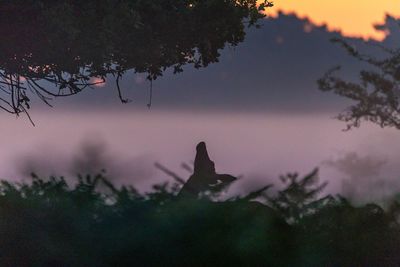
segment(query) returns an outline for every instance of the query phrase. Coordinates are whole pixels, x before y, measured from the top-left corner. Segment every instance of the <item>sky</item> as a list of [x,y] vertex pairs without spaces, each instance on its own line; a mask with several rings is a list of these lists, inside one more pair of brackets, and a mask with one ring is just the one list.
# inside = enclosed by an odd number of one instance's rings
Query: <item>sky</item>
[[375,24],[382,24],[385,18],[385,14],[389,14],[396,17],[400,17],[400,1],[396,0],[381,0],[377,1],[373,0],[303,0],[299,1],[293,0],[274,0],[275,7],[266,12],[272,16],[276,16],[278,11],[282,11],[285,13],[295,13],[302,18],[308,18],[314,23],[318,25],[327,24],[328,28],[332,30],[340,30],[345,36],[352,37],[361,37],[366,39],[371,38],[379,40],[383,39],[385,35],[383,32],[376,31],[373,26]]

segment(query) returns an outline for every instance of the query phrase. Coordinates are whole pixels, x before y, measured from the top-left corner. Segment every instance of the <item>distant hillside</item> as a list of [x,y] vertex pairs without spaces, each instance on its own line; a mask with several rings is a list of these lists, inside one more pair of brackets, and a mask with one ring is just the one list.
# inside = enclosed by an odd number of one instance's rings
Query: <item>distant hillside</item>
[[[342,37],[340,32],[332,32],[323,26],[315,26],[306,19],[300,19],[293,15],[280,14],[277,18],[265,19],[260,29],[250,29],[245,41],[235,49],[228,47],[223,50],[221,59],[219,63],[211,65],[207,69],[195,70],[189,67],[182,73],[178,75],[167,74],[153,83],[154,90],[153,109],[204,109],[272,111],[306,111],[339,110],[345,106],[345,100],[332,94],[324,94],[318,90],[316,82],[327,70],[336,65],[343,65],[346,74],[356,73],[359,63],[352,58],[340,47],[330,42],[332,38]],[[133,108],[145,108],[148,100],[150,84],[146,81],[144,76],[135,76],[129,74],[124,77],[122,82],[125,94],[135,102],[128,104]],[[87,91],[75,98],[63,100],[65,104],[72,105],[76,102],[95,105],[108,103],[118,106],[118,100],[113,89],[114,85],[111,78],[107,86],[91,91]],[[396,44],[396,20],[388,15],[386,25],[380,26],[379,29],[391,32],[383,44],[392,46]],[[373,53],[360,39],[344,38],[348,41]],[[88,95],[95,98],[90,102]]]

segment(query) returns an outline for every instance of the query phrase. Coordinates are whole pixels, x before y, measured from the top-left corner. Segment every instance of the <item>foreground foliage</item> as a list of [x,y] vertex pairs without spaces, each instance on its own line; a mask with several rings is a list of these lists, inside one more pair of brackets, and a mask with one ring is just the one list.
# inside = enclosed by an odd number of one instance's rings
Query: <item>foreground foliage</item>
[[79,177],[77,182],[71,185],[63,178],[43,179],[34,175],[31,183],[14,184],[3,181],[0,186],[0,266],[245,266],[399,266],[400,228],[397,218],[398,208],[396,201],[387,211],[374,204],[356,207],[341,197],[317,197],[324,187],[318,183],[316,170],[301,180],[297,175],[289,175],[282,178],[285,184],[283,189],[274,193],[268,193],[267,187],[247,195],[223,200],[214,197],[190,198],[180,198],[176,196],[180,186],[166,184],[154,186],[152,193],[139,194],[133,187],[115,188],[103,175]]

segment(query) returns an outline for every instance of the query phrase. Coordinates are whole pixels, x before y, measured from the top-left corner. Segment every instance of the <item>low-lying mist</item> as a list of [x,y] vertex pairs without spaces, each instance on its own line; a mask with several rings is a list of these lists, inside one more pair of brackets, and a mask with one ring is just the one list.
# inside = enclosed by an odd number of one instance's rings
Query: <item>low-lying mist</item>
[[398,136],[396,131],[384,129],[369,125],[347,132],[342,131],[343,125],[332,118],[331,114],[311,114],[292,115],[288,114],[200,113],[179,113],[152,111],[144,112],[123,112],[122,111],[83,112],[39,113],[34,116],[40,127],[34,127],[20,120],[11,120],[7,117],[0,117],[0,121],[7,121],[8,126],[2,129],[2,134],[6,140],[0,154],[0,177],[11,180],[29,179],[30,173],[34,172],[41,176],[56,175],[71,177],[77,174],[95,173],[105,170],[108,177],[118,184],[132,184],[141,189],[146,190],[153,184],[172,179],[153,165],[157,162],[175,172],[185,180],[191,173],[180,165],[185,162],[190,167],[194,159],[195,145],[200,141],[206,141],[211,158],[215,161],[218,172],[232,174],[243,178],[232,187],[232,192],[241,192],[250,190],[269,183],[279,184],[279,176],[288,173],[298,172],[303,175],[318,167],[321,180],[330,182],[326,189],[327,193],[339,193],[352,198],[364,201],[383,198],[399,190],[398,175],[399,169],[396,163],[400,150],[396,145]]

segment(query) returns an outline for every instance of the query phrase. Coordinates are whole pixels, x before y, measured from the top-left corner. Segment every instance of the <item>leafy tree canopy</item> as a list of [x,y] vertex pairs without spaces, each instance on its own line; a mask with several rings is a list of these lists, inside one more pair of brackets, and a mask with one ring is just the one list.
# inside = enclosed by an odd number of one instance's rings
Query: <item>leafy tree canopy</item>
[[261,12],[273,4],[267,1],[260,5],[254,0],[119,0],[80,1],[72,0],[56,0],[28,1],[0,1],[0,35],[3,40],[0,44],[0,84],[3,94],[0,107],[9,113],[18,114],[29,109],[30,96],[27,91],[31,91],[46,103],[54,97],[75,95],[85,88],[105,81],[107,75],[114,76],[121,101],[128,102],[123,98],[118,81],[127,70],[147,74],[147,78],[151,81],[162,75],[167,68],[172,68],[175,73],[181,72],[183,66],[189,64],[197,68],[205,67],[211,63],[218,62],[219,50],[228,45],[235,46],[244,40],[246,26],[257,26],[257,21],[265,16]]

